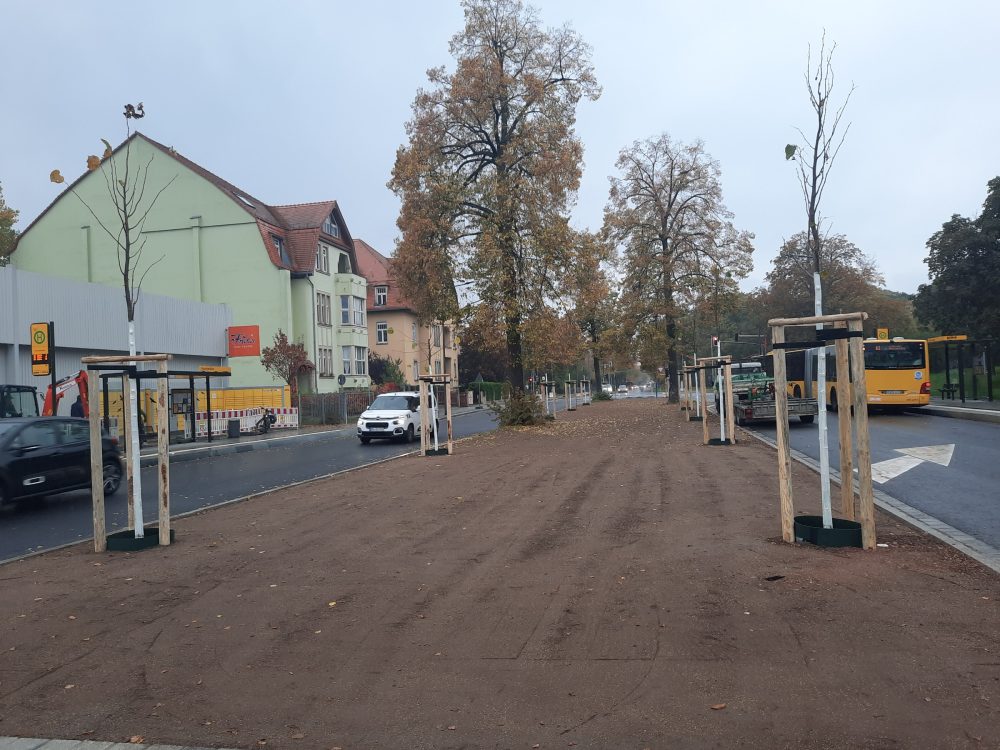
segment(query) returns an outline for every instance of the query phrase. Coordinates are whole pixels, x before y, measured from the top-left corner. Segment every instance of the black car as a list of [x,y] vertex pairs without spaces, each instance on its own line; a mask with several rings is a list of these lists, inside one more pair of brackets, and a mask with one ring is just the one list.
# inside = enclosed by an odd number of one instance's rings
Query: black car
[[[72,490],[89,488],[91,483],[89,425],[88,420],[64,417],[45,417],[41,418],[17,418],[0,420],[0,503],[36,496],[43,496]],[[122,470],[121,457],[116,439],[102,434],[103,452],[103,482],[106,495],[114,494],[121,486]]]

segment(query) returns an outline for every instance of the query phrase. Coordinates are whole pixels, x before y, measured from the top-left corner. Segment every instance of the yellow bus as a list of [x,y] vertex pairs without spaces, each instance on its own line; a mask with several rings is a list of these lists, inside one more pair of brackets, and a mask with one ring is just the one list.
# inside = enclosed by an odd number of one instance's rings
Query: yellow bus
[[[868,407],[902,408],[929,405],[931,391],[927,340],[898,338],[888,339],[864,339],[865,372]],[[827,351],[827,407],[833,411],[837,410],[842,399],[838,392],[835,354],[831,346]],[[804,375],[800,366],[796,368],[789,367],[788,395],[798,397],[804,395]],[[813,374],[816,370],[816,358],[813,354]],[[814,380],[812,391],[816,393],[816,384]],[[793,369],[798,377],[792,376]]]
[[[931,391],[927,340],[897,338],[890,339],[865,339],[863,343],[864,349],[867,402],[870,407],[915,407],[929,404]],[[836,411],[840,400],[837,390],[837,378],[835,356],[828,352],[827,401],[830,409]]]

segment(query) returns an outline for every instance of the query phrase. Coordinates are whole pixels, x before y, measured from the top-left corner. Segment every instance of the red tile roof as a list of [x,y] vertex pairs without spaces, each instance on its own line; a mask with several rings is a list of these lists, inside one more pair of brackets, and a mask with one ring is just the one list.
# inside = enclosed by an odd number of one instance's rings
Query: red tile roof
[[[398,286],[392,276],[390,260],[362,239],[355,239],[354,244],[358,263],[356,271],[368,281],[368,294],[367,307],[370,312],[379,311],[405,311],[414,312],[409,302],[400,292]],[[375,306],[375,286],[388,285],[386,305]]]

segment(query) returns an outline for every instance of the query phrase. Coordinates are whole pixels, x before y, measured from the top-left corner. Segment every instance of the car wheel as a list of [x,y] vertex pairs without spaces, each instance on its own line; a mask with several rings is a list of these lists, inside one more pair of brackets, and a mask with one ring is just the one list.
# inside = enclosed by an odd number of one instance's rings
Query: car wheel
[[408,426],[406,434],[405,442],[410,443],[414,442],[416,439],[416,435],[412,424]]
[[369,444],[371,442],[371,438],[366,436],[360,436],[359,438],[361,443],[365,445]]
[[121,483],[122,473],[120,465],[114,462],[105,462],[103,469],[103,483],[105,496],[114,495],[120,487]]
[[800,422],[808,424],[814,422],[814,415],[799,415]]

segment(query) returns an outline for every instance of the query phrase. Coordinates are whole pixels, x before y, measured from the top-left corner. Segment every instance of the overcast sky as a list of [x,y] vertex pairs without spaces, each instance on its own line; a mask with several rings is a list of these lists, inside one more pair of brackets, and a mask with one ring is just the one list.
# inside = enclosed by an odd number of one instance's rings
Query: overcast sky
[[[721,165],[725,198],[738,227],[756,233],[755,271],[744,288],[760,283],[783,239],[805,228],[805,212],[792,165],[783,159],[783,148],[812,123],[803,77],[807,48],[824,32],[836,43],[837,100],[857,84],[847,111],[850,132],[830,180],[823,208],[831,231],[844,234],[878,262],[890,288],[911,293],[926,279],[925,242],[952,214],[978,215],[989,179],[1000,174],[1000,97],[995,83],[1000,3],[989,1],[876,0],[821,2],[721,2],[541,0],[535,3],[546,26],[569,22],[593,48],[593,61],[604,96],[579,107],[578,132],[584,143],[586,167],[573,222],[579,227],[599,228],[616,154],[624,145],[666,131],[681,141],[700,139]],[[338,199],[351,232],[388,254],[396,238],[397,199],[385,188],[415,92],[431,66],[453,65],[446,45],[464,21],[457,0],[337,2],[177,1],[159,3],[4,0],[0,67],[5,81],[0,133],[0,179],[8,204],[20,210],[23,229],[57,194],[47,175],[55,167],[74,180],[102,136],[117,144],[124,134],[121,104],[145,102],[142,130],[270,205]]]

